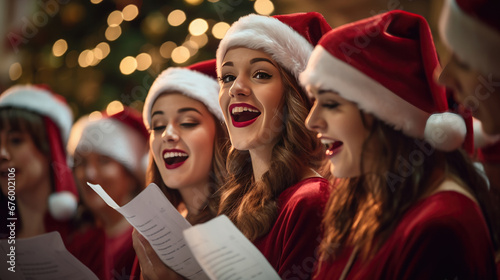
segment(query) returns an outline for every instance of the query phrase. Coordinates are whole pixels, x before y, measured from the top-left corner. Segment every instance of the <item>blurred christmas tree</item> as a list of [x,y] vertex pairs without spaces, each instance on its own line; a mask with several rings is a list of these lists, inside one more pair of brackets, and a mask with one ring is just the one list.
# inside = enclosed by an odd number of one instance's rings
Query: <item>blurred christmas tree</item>
[[66,97],[74,112],[76,117],[98,110],[104,110],[112,100],[120,101],[111,103],[119,107],[121,103],[141,109],[148,90],[157,75],[167,67],[188,65],[195,62],[215,57],[215,52],[219,41],[232,23],[240,17],[250,13],[271,14],[274,10],[274,4],[268,0],[176,0],[172,1],[110,0],[22,0],[18,1],[1,1],[0,8],[4,12],[3,26],[0,30],[5,41],[0,49],[0,56],[6,58],[0,64],[2,76],[0,80],[0,89],[4,90],[13,84],[36,83],[48,84],[56,92]]

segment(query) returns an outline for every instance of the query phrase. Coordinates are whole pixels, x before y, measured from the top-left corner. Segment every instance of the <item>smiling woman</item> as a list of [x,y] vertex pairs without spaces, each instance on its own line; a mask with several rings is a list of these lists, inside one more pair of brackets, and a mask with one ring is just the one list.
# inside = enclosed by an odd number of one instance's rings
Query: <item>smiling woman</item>
[[227,215],[243,234],[251,240],[267,259],[282,278],[310,278],[315,259],[314,252],[320,237],[320,222],[324,205],[330,189],[328,181],[320,175],[324,166],[324,152],[318,139],[305,128],[304,122],[311,104],[297,80],[298,74],[304,69],[313,46],[322,34],[331,29],[319,13],[304,13],[270,17],[251,15],[239,19],[228,31],[220,43],[217,53],[217,68],[221,86],[219,101],[227,125],[232,146],[228,158],[229,178],[221,188],[213,206],[221,214]]
[[[207,206],[211,196],[222,183],[226,175],[225,166],[228,144],[227,133],[222,113],[217,102],[219,87],[216,79],[215,68],[215,59],[195,64],[186,68],[169,68],[159,75],[153,84],[146,99],[143,114],[145,125],[150,131],[149,145],[152,158],[149,164],[146,180],[147,183],[156,183],[162,190],[170,201],[191,224],[195,224],[206,221],[215,216]],[[146,240],[138,233],[134,231],[134,248],[137,254],[143,279],[177,279],[182,277],[164,265]],[[134,275],[139,276],[139,270],[135,269]]]

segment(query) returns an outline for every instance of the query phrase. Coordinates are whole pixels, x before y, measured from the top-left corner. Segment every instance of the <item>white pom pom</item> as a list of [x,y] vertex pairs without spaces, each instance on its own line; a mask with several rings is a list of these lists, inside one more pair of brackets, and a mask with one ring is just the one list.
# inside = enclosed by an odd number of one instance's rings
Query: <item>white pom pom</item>
[[482,123],[480,120],[473,118],[473,122],[474,142],[474,147],[477,148],[482,148],[493,144],[500,140],[500,135],[490,135],[485,133],[482,127]]
[[446,112],[438,114],[434,114],[429,117],[426,123],[424,134],[424,139],[435,148],[442,151],[451,151],[460,148],[465,139],[466,131],[466,127],[465,122],[461,116],[453,113]]
[[76,213],[77,207],[77,200],[74,194],[68,191],[61,191],[63,192],[53,193],[50,195],[48,200],[50,213],[54,219],[61,221],[65,221],[70,219]]

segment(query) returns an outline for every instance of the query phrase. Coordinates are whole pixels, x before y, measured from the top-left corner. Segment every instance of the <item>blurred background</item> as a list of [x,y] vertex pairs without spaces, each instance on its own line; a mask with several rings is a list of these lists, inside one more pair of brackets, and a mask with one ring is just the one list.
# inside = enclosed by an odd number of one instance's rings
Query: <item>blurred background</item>
[[204,59],[214,58],[218,43],[232,23],[242,16],[251,13],[267,15],[314,11],[322,13],[328,22],[334,27],[394,9],[399,9],[420,14],[428,20],[432,30],[438,51],[443,58],[447,52],[440,43],[437,26],[442,0],[352,0],[348,1],[332,0],[179,0],[163,1],[141,0],[0,0],[0,88],[1,92],[15,84],[48,84],[55,92],[64,96],[73,110],[75,117],[106,109],[111,112],[120,110],[123,104],[142,110],[143,102],[154,79],[161,71],[171,66],[185,66]]

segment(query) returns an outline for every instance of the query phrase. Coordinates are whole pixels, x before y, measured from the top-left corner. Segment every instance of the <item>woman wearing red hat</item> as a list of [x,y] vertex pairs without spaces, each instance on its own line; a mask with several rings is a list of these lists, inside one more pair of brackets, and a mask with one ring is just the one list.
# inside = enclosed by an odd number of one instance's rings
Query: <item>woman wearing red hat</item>
[[[478,158],[482,163],[489,180],[491,195],[496,199],[496,204],[500,206],[500,113],[498,109],[500,105],[500,58],[499,54],[500,46],[500,2],[495,0],[478,1],[474,0],[448,0],[444,3],[440,21],[440,30],[441,36],[451,53],[451,58],[442,71],[438,81],[453,90],[455,100],[471,111],[473,116],[478,119],[474,124],[474,145],[478,150]],[[497,267],[500,274],[500,252],[497,252]],[[500,243],[500,235],[495,239]]]
[[[171,67],[161,73],[156,79],[149,91],[145,102],[143,114],[144,122],[150,133],[149,143],[152,159],[149,165],[146,179],[147,183],[156,183],[163,191],[170,201],[191,224],[195,224],[207,221],[214,216],[207,205],[210,198],[226,178],[225,167],[228,146],[227,131],[224,124],[224,119],[217,101],[219,86],[216,79],[215,60],[202,61],[185,68]],[[134,246],[140,265],[140,272],[137,266],[132,277],[137,276],[141,272],[143,279],[174,279],[182,277],[166,267],[143,236],[134,230]]]
[[304,70],[313,47],[322,35],[331,28],[319,13],[304,13],[270,17],[251,15],[243,17],[233,24],[219,44],[217,52],[217,68],[221,86],[219,102],[225,117],[232,145],[228,158],[229,178],[218,192],[217,213],[227,215],[245,236],[249,238],[263,254],[282,278],[309,279],[316,259],[314,252],[320,237],[320,222],[324,206],[330,190],[328,181],[320,175],[325,164],[323,150],[316,136],[305,128],[304,122],[311,104],[298,82],[298,74]]
[[[79,252],[72,249],[74,244],[71,238],[74,231],[71,221],[76,211],[78,196],[72,173],[67,164],[67,159],[65,147],[72,124],[72,112],[62,97],[41,86],[17,85],[6,90],[0,97],[0,132],[1,178],[0,183],[1,189],[0,200],[2,207],[0,214],[3,221],[16,217],[15,238],[27,238],[54,231],[59,232],[68,250],[76,256],[81,257]],[[1,227],[0,232],[0,238],[6,238],[12,235],[7,227]],[[7,211],[13,204],[15,209],[11,212]],[[16,201],[11,201],[12,196]]]
[[433,74],[438,62],[429,27],[423,17],[401,11],[392,11],[334,29],[323,37],[313,52],[306,69],[300,78],[315,103],[305,124],[317,133],[327,148],[326,153],[332,163],[334,176],[340,179],[340,184],[333,192],[328,203],[323,221],[324,235],[320,248],[320,262],[315,275],[316,279],[495,279],[496,274],[491,236],[496,231],[490,224],[493,214],[485,182],[461,148],[466,132],[464,120],[458,115],[447,112],[446,92],[433,81]]
[[130,275],[134,262],[135,252],[132,246],[132,232],[133,228],[121,214],[107,205],[101,197],[87,185],[87,181],[104,186],[108,194],[120,205],[125,205],[143,189],[148,158],[148,133],[143,123],[140,113],[129,107],[124,107],[121,111],[111,114],[103,113],[101,118],[91,119],[87,116],[82,117],[73,127],[68,144],[68,150],[74,159],[74,173],[77,180],[83,202],[80,208],[79,222],[81,234],[75,238],[79,239],[82,246],[81,250],[90,255],[94,254],[94,262],[88,265],[96,274],[100,274],[100,279],[113,279],[119,276]]

